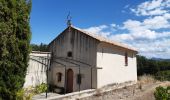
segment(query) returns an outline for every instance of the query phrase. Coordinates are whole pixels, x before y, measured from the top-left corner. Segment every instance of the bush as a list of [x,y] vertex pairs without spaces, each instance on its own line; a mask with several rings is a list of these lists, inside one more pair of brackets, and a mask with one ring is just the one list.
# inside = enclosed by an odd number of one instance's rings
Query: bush
[[158,80],[155,80],[154,76],[150,75],[147,75],[145,74],[139,77],[138,78],[138,82],[141,84],[149,83],[153,83],[157,81]]
[[20,89],[17,93],[16,96],[17,94],[16,99],[18,100],[22,100],[24,96],[25,90],[24,89]]
[[16,96],[16,100],[31,100],[33,95],[36,95],[34,94],[36,93],[29,91],[33,89],[31,88],[27,88],[25,89],[21,89],[17,92]]
[[155,99],[158,100],[170,100],[170,86],[167,87],[167,88],[159,86],[160,87],[157,87],[155,92],[154,93]]
[[167,71],[162,71],[158,72],[155,76],[156,79],[163,81],[170,81],[170,70],[165,70]]
[[35,87],[35,91],[33,91],[37,94],[41,93],[46,92],[47,88],[47,85],[44,83],[40,84],[42,85],[38,85]]
[[16,94],[16,99],[19,100],[31,100],[34,95],[39,94],[45,92],[46,92],[47,88],[46,84],[44,83],[40,84],[42,85],[38,85],[35,87],[29,87],[24,89],[20,89]]

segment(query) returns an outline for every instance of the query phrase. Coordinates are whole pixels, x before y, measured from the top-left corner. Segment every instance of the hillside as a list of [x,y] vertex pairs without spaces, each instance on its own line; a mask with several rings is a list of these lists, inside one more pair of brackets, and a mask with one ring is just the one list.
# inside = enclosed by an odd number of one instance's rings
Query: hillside
[[170,61],[170,59],[157,58],[153,58],[155,57],[151,58],[152,60],[161,61]]

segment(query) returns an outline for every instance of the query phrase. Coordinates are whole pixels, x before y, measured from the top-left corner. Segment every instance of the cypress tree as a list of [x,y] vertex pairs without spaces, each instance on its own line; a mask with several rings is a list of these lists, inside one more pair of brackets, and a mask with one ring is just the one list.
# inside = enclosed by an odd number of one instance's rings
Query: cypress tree
[[16,92],[23,87],[26,71],[28,64],[28,60],[30,49],[30,43],[31,35],[29,23],[30,18],[29,17],[31,9],[31,0],[0,0],[0,99],[4,99],[8,100],[17,98],[16,97]]

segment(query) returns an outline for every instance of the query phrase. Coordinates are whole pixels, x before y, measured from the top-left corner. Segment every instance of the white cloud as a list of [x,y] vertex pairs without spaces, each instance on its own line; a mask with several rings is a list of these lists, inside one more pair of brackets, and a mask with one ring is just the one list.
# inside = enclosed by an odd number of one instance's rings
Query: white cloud
[[87,29],[84,30],[89,31],[93,33],[99,33],[103,30],[107,28],[109,26],[104,25],[100,25],[100,26],[91,27]]
[[131,30],[131,31],[135,29],[136,27],[140,27],[142,23],[139,21],[129,19],[129,20],[126,21],[122,24],[124,24],[123,28],[126,29]]
[[[131,37],[129,39],[133,40],[137,39],[155,39],[156,38],[156,34],[155,31],[150,30],[146,28],[145,27],[140,21],[132,20],[127,20],[127,21],[122,24],[124,24],[123,29],[125,29],[129,31],[128,35],[131,35],[127,37]],[[133,39],[132,38],[133,36]]]
[[139,48],[140,52],[138,53],[149,57],[158,57],[165,58],[169,58],[170,54],[170,44],[169,46],[170,42],[170,39],[164,39],[162,40],[156,40],[148,42],[149,41],[143,41],[140,43],[141,42],[137,42],[137,44],[134,43],[133,45],[138,48]]
[[147,10],[151,10],[157,8],[159,8],[163,0],[152,0],[154,1],[149,1],[145,2],[138,6],[141,8],[146,8]]
[[128,44],[131,46],[135,47],[139,50],[139,54],[145,55],[145,56],[149,57],[153,57],[170,58],[170,14],[167,8],[170,7],[170,0],[154,0],[150,1],[147,1],[136,6],[138,7],[130,10],[135,13],[138,16],[144,16],[146,17],[142,20],[136,20],[128,19],[125,21],[120,25],[115,24],[115,23],[108,25],[103,25],[92,27],[85,29],[85,30],[93,33],[98,34],[111,39],[114,40]]
[[150,29],[154,29],[167,28],[170,26],[168,20],[169,19],[167,19],[163,16],[154,16],[156,17],[145,19],[143,22],[143,24],[146,28]]
[[166,9],[167,8],[169,8],[170,6],[170,0],[151,0],[153,1],[148,1],[144,2],[137,6],[137,8],[131,8],[131,11],[135,13],[136,15],[140,16],[140,15],[144,16],[155,15],[160,15],[164,14],[168,12]]
[[[157,33],[157,38],[165,38],[170,37],[170,32],[160,32],[162,33]],[[169,45],[170,45],[170,44],[169,43]]]
[[111,41],[112,40],[115,40],[121,42],[125,40],[134,40],[134,37],[130,34],[125,34],[127,33],[123,34],[118,34],[110,36]]
[[111,27],[115,28],[117,25],[113,23],[114,24],[110,24]]
[[94,34],[96,34],[106,37],[110,35],[112,33],[108,32],[104,32],[102,31],[108,28],[109,27],[105,25],[101,25],[99,26],[92,27],[85,29],[84,30]]
[[[139,54],[149,57],[154,57],[169,58],[170,54],[170,32],[157,32],[149,30],[145,30],[145,31],[141,29],[142,30],[136,30],[135,32],[135,27],[133,31],[128,31],[128,33],[118,34],[111,34],[111,32],[103,32],[101,29],[99,34],[101,35],[108,36],[106,37],[112,40],[122,42],[128,44],[133,47],[137,48],[139,50]],[[140,33],[135,33],[138,32]],[[108,26],[107,28],[109,28]]]

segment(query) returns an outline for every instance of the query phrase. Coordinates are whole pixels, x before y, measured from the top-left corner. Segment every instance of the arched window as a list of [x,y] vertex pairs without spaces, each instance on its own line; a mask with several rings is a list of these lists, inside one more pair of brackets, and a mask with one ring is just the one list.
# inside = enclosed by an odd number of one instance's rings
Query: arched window
[[62,78],[62,73],[58,72],[57,74],[57,78],[58,82],[61,82]]
[[72,52],[70,50],[67,54],[68,57],[72,57]]

